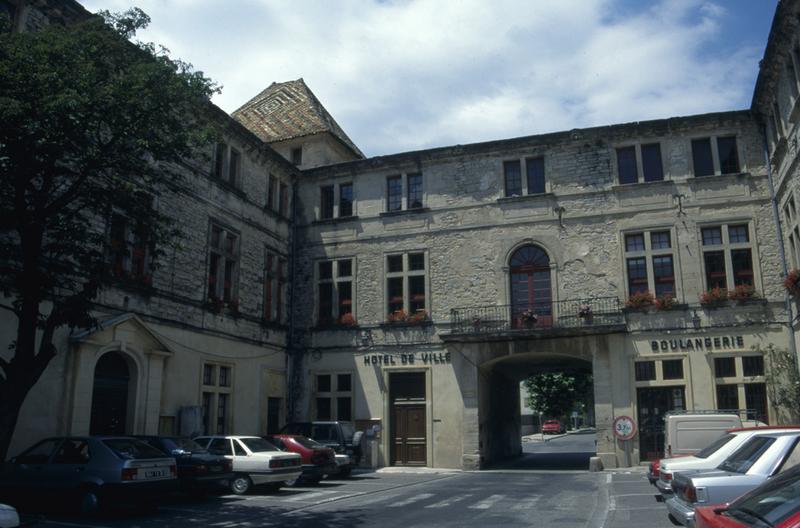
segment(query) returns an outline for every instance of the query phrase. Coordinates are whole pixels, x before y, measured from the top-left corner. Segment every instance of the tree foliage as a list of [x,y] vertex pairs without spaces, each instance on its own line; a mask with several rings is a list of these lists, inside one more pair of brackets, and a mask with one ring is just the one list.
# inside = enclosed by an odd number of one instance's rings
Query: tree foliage
[[91,325],[92,301],[100,289],[110,281],[105,246],[106,226],[112,212],[134,220],[156,254],[177,233],[168,216],[154,206],[160,191],[177,180],[176,165],[193,155],[212,133],[205,116],[216,85],[190,65],[170,58],[167,51],[150,44],[128,40],[150,21],[145,13],[135,8],[119,16],[105,13],[69,27],[51,26],[39,32],[0,35],[0,249],[0,286],[4,299],[0,306],[17,318],[17,335],[7,344],[11,355],[0,356],[0,460],[5,456],[22,402],[56,353],[52,338],[57,328]]
[[787,350],[781,349],[771,343],[763,348],[757,346],[755,350],[762,353],[765,358],[765,376],[771,402],[780,421],[786,423],[795,423],[800,417],[800,375],[795,358]]
[[527,403],[530,408],[549,417],[563,417],[582,403],[589,404],[593,399],[593,386],[591,373],[580,371],[567,371],[563,372],[548,372],[535,375],[524,380],[523,384],[527,392]]

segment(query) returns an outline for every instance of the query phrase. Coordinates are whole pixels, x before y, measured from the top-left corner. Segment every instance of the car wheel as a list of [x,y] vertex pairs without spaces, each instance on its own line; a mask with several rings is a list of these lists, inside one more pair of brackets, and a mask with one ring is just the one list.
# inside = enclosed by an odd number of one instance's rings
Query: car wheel
[[87,487],[82,490],[80,495],[78,504],[80,513],[88,515],[97,514],[100,510],[101,505],[99,491],[96,487]]
[[248,492],[252,485],[252,480],[246,475],[242,474],[238,474],[230,481],[230,485],[229,485],[231,492],[237,495],[242,495]]
[[302,479],[298,476],[296,478],[284,481],[284,484],[289,487],[294,486],[300,482],[301,480]]

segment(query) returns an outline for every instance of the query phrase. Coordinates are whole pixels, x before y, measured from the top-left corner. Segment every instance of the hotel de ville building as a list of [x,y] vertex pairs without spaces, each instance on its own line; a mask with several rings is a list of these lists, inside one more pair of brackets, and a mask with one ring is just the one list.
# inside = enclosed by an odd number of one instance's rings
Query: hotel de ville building
[[[215,111],[226,135],[202,160],[186,160],[184,186],[163,191],[157,205],[179,218],[186,235],[183,246],[152,267],[147,248],[137,246],[126,218],[109,218],[108,239],[130,250],[108,256],[121,281],[96,299],[97,327],[59,334],[58,354],[24,404],[10,455],[46,435],[102,433],[126,434],[269,433],[291,420],[349,420],[376,439],[378,464],[473,469],[521,452],[520,381],[540,371],[583,370],[593,374],[597,453],[606,468],[623,466],[660,456],[660,419],[670,410],[741,409],[742,416],[773,424],[798,419],[774,402],[769,349],[796,353],[798,303],[785,279],[800,263],[799,127],[800,119],[800,0],[779,1],[749,109],[589,128],[366,158],[301,79],[271,85],[230,115]],[[14,31],[32,31],[48,23],[73,23],[88,15],[77,3],[40,0],[0,0],[0,9],[12,16]],[[639,429],[628,444],[615,438],[611,424],[620,416],[632,417]],[[17,322],[3,311],[0,336],[12,336]]]

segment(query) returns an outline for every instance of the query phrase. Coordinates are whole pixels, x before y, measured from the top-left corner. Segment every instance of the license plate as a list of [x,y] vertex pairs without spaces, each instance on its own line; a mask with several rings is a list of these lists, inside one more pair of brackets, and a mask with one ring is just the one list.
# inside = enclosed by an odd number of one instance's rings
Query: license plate
[[139,470],[139,474],[145,479],[152,479],[166,477],[169,475],[169,471],[166,469],[145,469],[143,470]]

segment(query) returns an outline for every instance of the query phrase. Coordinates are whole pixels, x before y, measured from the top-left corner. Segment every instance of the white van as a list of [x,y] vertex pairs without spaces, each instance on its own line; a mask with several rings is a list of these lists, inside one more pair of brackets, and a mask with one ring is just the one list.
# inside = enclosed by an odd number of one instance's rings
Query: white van
[[727,430],[742,428],[743,424],[739,415],[734,413],[714,412],[688,412],[680,411],[667,413],[664,418],[664,452],[666,458],[682,455],[690,455],[700,451],[725,434]]

